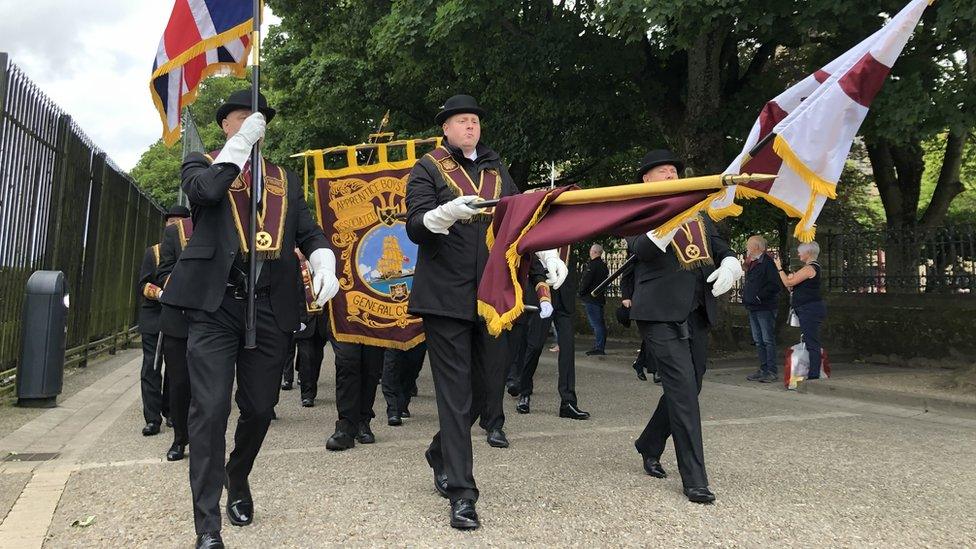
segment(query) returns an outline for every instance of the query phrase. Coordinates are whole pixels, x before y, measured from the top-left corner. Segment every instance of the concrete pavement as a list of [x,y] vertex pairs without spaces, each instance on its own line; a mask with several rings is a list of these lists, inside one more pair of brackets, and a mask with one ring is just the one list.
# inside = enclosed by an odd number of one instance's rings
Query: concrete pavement
[[[539,370],[531,415],[514,414],[514,400],[506,397],[507,429],[513,447],[502,450],[487,447],[482,430],[474,429],[475,471],[481,492],[478,508],[484,527],[473,533],[461,533],[448,528],[446,502],[435,495],[422,453],[437,426],[432,386],[426,365],[420,381],[420,395],[411,406],[414,417],[398,428],[374,420],[377,443],[336,454],[323,447],[335,423],[332,356],[327,354],[316,408],[300,408],[297,391],[285,393],[250,482],[257,507],[255,524],[243,529],[224,524],[227,546],[258,547],[510,545],[745,546],[964,546],[976,539],[976,522],[970,510],[976,487],[976,420],[812,394],[787,393],[777,386],[731,383],[742,368],[737,362],[719,363],[707,376],[702,395],[706,460],[717,503],[711,506],[692,505],[683,497],[671,446],[661,460],[671,476],[663,481],[644,475],[632,444],[660,395],[660,387],[636,380],[625,352],[605,359],[578,358],[577,387],[581,406],[594,415],[588,422],[559,419],[553,356],[547,353]],[[162,459],[172,437],[170,429],[153,438],[141,437],[141,410],[138,403],[138,362],[123,354],[102,367],[116,368],[86,389],[62,403],[0,441],[0,457],[15,447],[61,453],[60,457],[44,463],[0,463],[0,547],[189,546],[194,541],[186,462],[168,463]],[[85,528],[70,525],[91,515],[95,523]],[[379,396],[376,409],[381,417],[385,408]]]

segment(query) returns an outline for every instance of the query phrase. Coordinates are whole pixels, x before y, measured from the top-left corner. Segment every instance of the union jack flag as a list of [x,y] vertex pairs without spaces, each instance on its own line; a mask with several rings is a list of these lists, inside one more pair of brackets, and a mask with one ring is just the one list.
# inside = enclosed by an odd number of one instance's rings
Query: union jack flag
[[195,100],[199,83],[208,76],[215,74],[233,74],[243,77],[251,45],[249,34],[252,30],[253,6],[251,0],[176,0],[173,11],[159,44],[153,67],[150,90],[163,124],[163,140],[168,147],[179,139],[181,124],[180,111]]

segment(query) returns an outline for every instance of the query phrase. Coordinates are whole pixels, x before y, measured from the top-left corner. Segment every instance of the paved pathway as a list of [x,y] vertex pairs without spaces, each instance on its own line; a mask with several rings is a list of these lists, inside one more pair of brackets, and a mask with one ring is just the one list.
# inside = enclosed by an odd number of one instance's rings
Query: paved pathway
[[[637,381],[624,358],[579,359],[577,384],[581,405],[594,414],[587,423],[559,419],[553,360],[548,355],[539,371],[532,415],[515,415],[513,400],[505,398],[511,449],[489,449],[480,430],[475,429],[475,456],[483,529],[462,534],[447,527],[447,503],[434,494],[422,453],[437,423],[428,370],[424,371],[410,421],[396,429],[374,421],[378,443],[337,454],[323,448],[335,420],[332,368],[324,367],[317,407],[301,409],[296,391],[285,393],[251,481],[257,507],[255,525],[242,529],[224,525],[228,546],[256,547],[512,545],[825,546],[964,546],[976,539],[976,521],[971,511],[976,482],[976,420],[808,394],[786,393],[780,387],[706,382],[702,395],[706,456],[711,483],[719,498],[714,506],[691,505],[682,496],[672,449],[662,459],[672,477],[661,481],[644,475],[632,445],[661,391],[656,385]],[[141,437],[137,357],[130,351],[103,365],[110,373],[0,441],[0,451],[60,453],[58,458],[44,462],[0,462],[0,547],[190,546],[193,537],[186,462],[168,463],[162,459],[172,437],[169,429],[156,438]],[[706,379],[732,381],[745,368],[714,370]],[[94,515],[88,528],[70,525]]]

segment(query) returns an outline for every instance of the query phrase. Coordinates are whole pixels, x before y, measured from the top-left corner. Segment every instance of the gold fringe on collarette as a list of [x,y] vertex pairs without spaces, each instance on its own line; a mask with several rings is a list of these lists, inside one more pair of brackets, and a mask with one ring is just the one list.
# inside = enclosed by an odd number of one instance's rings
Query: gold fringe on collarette
[[[523,296],[523,289],[518,280],[518,272],[521,261],[521,257],[517,250],[518,245],[529,230],[536,226],[550,205],[552,200],[551,196],[547,196],[539,205],[533,215],[518,236],[508,248],[505,255],[511,280],[515,293],[515,302],[512,309],[499,313],[493,306],[479,299],[477,302],[478,314],[485,319],[488,331],[493,336],[497,337],[505,330],[511,329],[514,322],[524,311]],[[490,226],[485,238],[490,249],[493,245],[495,238]]]

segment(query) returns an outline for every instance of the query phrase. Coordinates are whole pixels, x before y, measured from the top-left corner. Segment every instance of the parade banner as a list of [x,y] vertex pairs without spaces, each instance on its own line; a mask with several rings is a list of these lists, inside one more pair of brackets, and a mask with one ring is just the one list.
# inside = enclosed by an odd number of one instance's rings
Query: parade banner
[[404,221],[395,217],[406,210],[405,198],[407,178],[420,150],[426,152],[439,144],[438,138],[338,147],[305,153],[306,162],[311,159],[314,166],[314,194],[318,219],[336,255],[340,292],[329,304],[328,312],[332,331],[338,341],[360,343],[405,350],[425,340],[421,319],[406,313],[417,257],[417,246],[407,238]]

